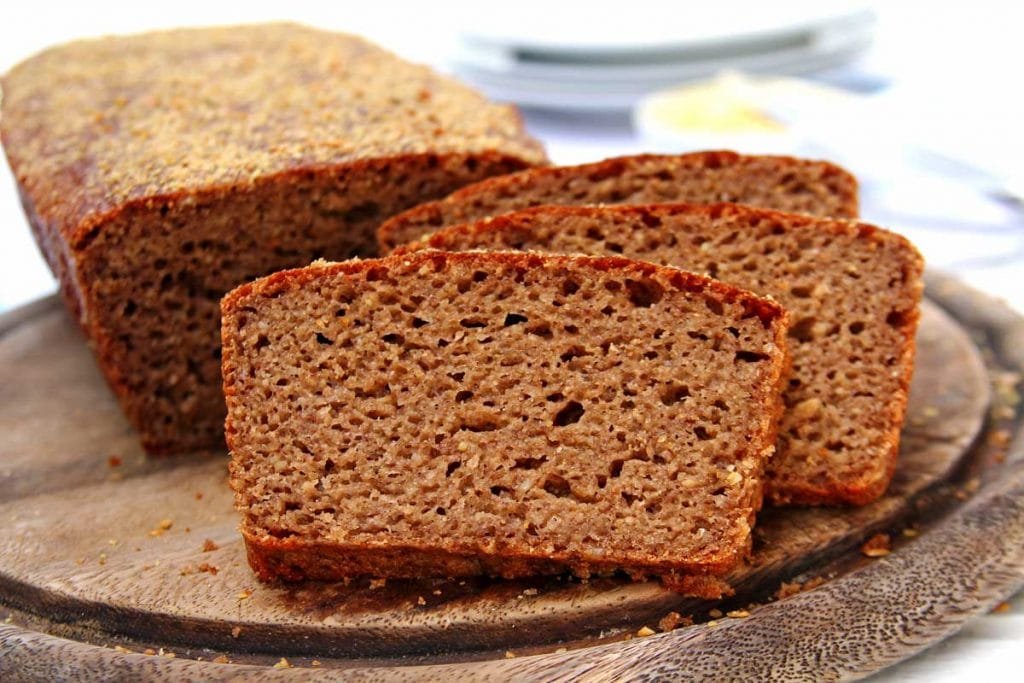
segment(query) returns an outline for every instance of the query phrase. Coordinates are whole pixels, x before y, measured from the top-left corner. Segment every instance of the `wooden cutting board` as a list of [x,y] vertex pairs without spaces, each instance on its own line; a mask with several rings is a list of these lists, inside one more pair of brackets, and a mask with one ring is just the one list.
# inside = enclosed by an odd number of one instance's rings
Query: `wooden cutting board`
[[[897,475],[885,498],[860,509],[769,509],[760,516],[753,560],[730,577],[738,595],[722,606],[680,597],[652,583],[603,578],[586,582],[563,577],[520,581],[474,580],[269,586],[258,583],[247,566],[228,487],[224,453],[151,460],[144,456],[81,338],[56,300],[47,299],[0,318],[0,449],[0,619],[0,680],[117,675],[175,680],[263,674],[281,678],[339,677],[447,680],[461,676],[651,678],[675,672],[725,679],[837,679],[863,676],[929,645],[1024,584],[1024,467],[1021,450],[1019,410],[1012,404],[1011,379],[1024,368],[1024,323],[1005,309],[946,278],[932,277],[919,336],[918,360]],[[866,538],[885,530],[897,539],[895,553],[870,561],[857,550]],[[817,588],[779,600],[772,599],[782,581],[828,578]],[[698,624],[642,638],[634,634],[661,630],[658,622],[670,612],[693,617]],[[715,607],[741,616],[714,619],[707,613]]]

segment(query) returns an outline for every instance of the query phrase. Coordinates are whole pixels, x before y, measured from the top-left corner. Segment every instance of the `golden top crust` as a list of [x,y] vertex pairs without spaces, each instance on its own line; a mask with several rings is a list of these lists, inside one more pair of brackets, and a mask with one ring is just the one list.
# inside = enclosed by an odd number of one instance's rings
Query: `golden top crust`
[[539,164],[545,160],[542,148],[525,134],[515,109],[490,103],[477,93],[422,66],[411,64],[357,37],[326,32],[291,24],[177,30],[76,42],[47,50],[14,67],[3,79],[2,138],[10,163],[23,191],[44,221],[56,221],[72,243],[106,215],[130,202],[159,200],[186,201],[197,193],[239,189],[276,174],[385,157],[455,153],[466,154],[497,153]]

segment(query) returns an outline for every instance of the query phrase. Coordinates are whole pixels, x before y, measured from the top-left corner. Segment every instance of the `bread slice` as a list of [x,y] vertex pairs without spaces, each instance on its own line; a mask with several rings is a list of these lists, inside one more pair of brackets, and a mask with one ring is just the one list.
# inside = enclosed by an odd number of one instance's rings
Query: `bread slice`
[[338,259],[375,252],[375,228],[388,216],[482,178],[546,162],[541,147],[524,133],[517,111],[489,103],[471,90],[356,38],[283,24],[208,29],[190,29],[78,42],[48,50],[15,67],[4,77],[0,134],[30,222],[73,315],[78,319],[126,413],[151,453],[223,446],[224,405],[221,390],[219,350],[219,298],[231,288],[249,279],[321,257]]
[[748,156],[726,151],[713,151],[678,155],[645,155],[621,157],[575,166],[539,168],[492,178],[466,187],[441,200],[423,204],[391,218],[380,226],[377,235],[382,254],[447,225],[468,222],[537,205],[640,204],[674,202],[710,203],[728,201],[814,215],[853,218],[858,213],[857,182],[848,172],[830,163],[778,156]]
[[495,253],[422,252],[406,256],[322,265],[279,273],[236,289],[223,300],[224,383],[228,406],[227,437],[232,452],[231,477],[251,565],[262,579],[335,579],[352,576],[415,577],[489,574],[507,577],[569,569],[581,575],[623,569],[636,576],[659,575],[686,592],[718,594],[720,586],[710,579],[731,568],[749,548],[755,512],[760,507],[763,463],[773,448],[785,361],[785,314],[779,305],[733,287],[681,271],[622,259]]
[[839,503],[866,504],[883,493],[893,474],[912,370],[923,264],[917,250],[903,237],[866,224],[796,215],[729,204],[703,205],[676,204],[639,207],[541,207],[471,224],[447,228],[412,246],[445,249],[516,249],[589,254],[616,254],[705,273],[729,283],[771,297],[783,304],[793,318],[789,338],[794,367],[784,395],[786,407],[777,452],[767,470],[767,496],[776,503],[830,504]]

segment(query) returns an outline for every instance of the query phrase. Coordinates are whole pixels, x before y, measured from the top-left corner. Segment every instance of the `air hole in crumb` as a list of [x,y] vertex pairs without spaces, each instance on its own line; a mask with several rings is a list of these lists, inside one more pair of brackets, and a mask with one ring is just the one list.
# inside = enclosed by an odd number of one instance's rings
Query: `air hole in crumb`
[[526,328],[526,332],[546,339],[550,339],[554,336],[552,330],[549,324],[545,322],[546,323],[539,323]]
[[798,298],[807,298],[811,297],[812,292],[813,288],[810,286],[796,286],[791,288],[792,295]]
[[562,284],[562,293],[567,296],[574,294],[580,289],[580,284],[574,280],[570,279],[565,279]]
[[610,305],[606,305],[606,306],[602,308],[600,312],[605,316],[609,316],[613,313],[615,309]]
[[401,334],[395,333],[389,333],[382,336],[382,341],[389,344],[395,344],[399,345],[404,344],[405,340]]
[[460,326],[471,329],[476,328],[481,328],[486,327],[487,323],[485,321],[475,318],[464,318],[460,320]]
[[528,457],[515,459],[513,469],[521,469],[532,470],[537,469],[548,460],[546,456],[542,456],[538,458]]
[[446,472],[445,476],[450,477],[455,471],[461,467],[461,461],[457,460],[448,464],[446,468]]
[[528,318],[523,315],[514,313],[507,314],[503,324],[506,327],[508,327],[523,323],[528,322]]
[[337,309],[335,313],[335,317],[343,317],[347,314],[347,309],[343,307]]
[[560,360],[564,363],[568,362],[575,358],[585,356],[587,354],[584,348],[580,346],[572,346],[560,355]]
[[603,489],[607,486],[607,477],[604,475],[596,475],[596,480],[598,488]]
[[579,328],[577,326],[570,324],[562,326],[566,333],[572,334],[576,334],[579,332]]
[[552,402],[559,402],[565,399],[564,395],[560,391],[555,393],[549,394],[546,398],[547,401]]
[[621,496],[628,506],[632,506],[634,502],[635,502],[641,499],[641,497],[637,495],[633,494],[629,492],[622,492]]
[[713,436],[705,427],[698,425],[693,430],[694,434],[699,440],[704,441],[709,440],[713,438]]
[[690,396],[690,391],[688,387],[683,385],[675,385],[673,384],[662,390],[660,398],[662,403],[667,406],[673,405],[681,401]]
[[416,317],[414,317],[412,321],[412,327],[416,329],[423,327],[429,324],[429,322],[423,319]]
[[465,372],[459,371],[461,372],[447,373],[449,377],[458,382],[462,382],[465,376]]
[[739,338],[740,334],[738,329],[732,326],[730,326],[725,329],[735,338]]
[[865,325],[862,321],[857,321],[850,324],[848,329],[852,334],[857,335],[861,333],[865,329]]
[[471,399],[474,395],[473,391],[464,390],[457,393],[456,392],[455,399],[458,402],[465,402]]
[[487,279],[488,275],[485,271],[475,271],[472,276],[472,280],[477,283],[482,282]]
[[649,360],[653,360],[658,358],[659,354],[655,351],[651,350],[644,353],[643,355],[645,359]]
[[649,307],[661,300],[664,293],[663,287],[655,281],[647,279],[639,280],[626,279],[625,286],[628,293],[629,299],[634,306],[645,308]]
[[662,223],[661,219],[657,216],[647,211],[643,211],[641,214],[641,220],[645,226],[653,228],[658,227],[663,224]]
[[796,321],[791,327],[788,332],[788,336],[802,342],[809,342],[814,340],[814,327],[817,320],[813,317],[807,317]]
[[446,510],[444,507],[438,506],[435,510],[436,514],[444,516],[445,514],[446,516]]
[[624,248],[622,244],[611,242],[605,242],[605,248],[609,251],[617,254],[621,254],[624,252]]
[[614,292],[615,291],[619,291],[622,287],[621,283],[617,281],[612,280],[610,281],[606,281],[603,286],[608,291]]
[[619,478],[621,474],[625,461],[624,459],[613,459],[609,467],[609,476],[612,478]]
[[557,497],[564,497],[569,496],[572,492],[569,482],[563,477],[557,474],[552,473],[547,476],[542,487],[546,492]]
[[483,418],[465,422],[459,426],[458,431],[467,431],[476,433],[483,432],[498,431],[502,427],[496,420]]
[[740,362],[758,362],[768,359],[767,355],[762,353],[743,350],[735,352],[735,361]]
[[706,306],[710,311],[716,315],[722,315],[724,312],[724,308],[722,303],[716,299],[710,298],[706,298],[705,301]]
[[893,327],[901,327],[907,324],[908,320],[908,316],[904,312],[898,311],[891,311],[886,317],[886,323]]
[[720,487],[712,491],[712,495],[715,496],[721,496],[726,494],[726,487]]
[[502,494],[510,492],[510,489],[506,487],[498,485],[490,486],[490,491],[493,495],[498,496],[502,495]]
[[270,344],[269,340],[266,335],[258,335],[258,337],[256,342],[254,346],[255,350],[259,350],[264,348]]
[[845,448],[845,443],[841,441],[829,441],[826,445],[826,449],[833,452],[839,452]]
[[335,469],[336,465],[333,459],[327,458],[324,464],[323,471],[324,475],[328,475]]
[[554,416],[553,425],[557,427],[565,426],[579,422],[585,411],[581,403],[574,401],[570,401]]
[[586,230],[586,238],[593,240],[604,240],[604,235],[602,231],[595,227],[591,227]]

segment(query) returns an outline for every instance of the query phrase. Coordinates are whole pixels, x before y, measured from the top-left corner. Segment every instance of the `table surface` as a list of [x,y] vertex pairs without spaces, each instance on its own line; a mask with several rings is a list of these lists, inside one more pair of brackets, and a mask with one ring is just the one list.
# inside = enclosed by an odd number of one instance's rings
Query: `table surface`
[[[829,138],[829,150],[860,177],[863,219],[902,232],[919,247],[930,267],[949,271],[976,288],[1005,300],[1024,314],[1024,205],[997,198],[986,181],[991,177],[1014,180],[1024,147],[1018,121],[1024,120],[1024,107],[1005,86],[1016,81],[1009,70],[1024,62],[1024,48],[1014,32],[1024,18],[1024,10],[981,1],[968,10],[934,9],[924,16],[905,6],[880,9],[877,41],[869,53],[848,69],[891,81],[887,126],[857,127],[844,120]],[[291,18],[328,28],[361,33],[407,57],[446,69],[458,28],[481,18],[463,3],[434,7],[427,13],[415,4],[382,1],[353,11],[302,6],[284,17],[279,3],[251,2],[242,14],[232,8],[187,1],[168,6],[95,2],[81,6],[43,0],[5,8],[6,19],[0,26],[0,72],[45,46],[74,38],[154,28]],[[976,619],[956,636],[876,676],[876,680],[956,681],[968,676],[1007,675],[1022,661],[1019,649],[1024,642],[1024,592],[1011,600],[1007,610]],[[527,126],[545,143],[554,162],[573,163],[654,149],[631,128],[628,115],[588,116],[526,111]],[[56,287],[30,236],[6,164],[0,164],[0,312],[52,292]],[[908,147],[909,135],[957,163],[910,162],[891,152]],[[539,11],[540,4],[524,3],[519,11]],[[397,21],[393,18],[414,13],[417,21]],[[873,157],[863,150],[879,150]]]

